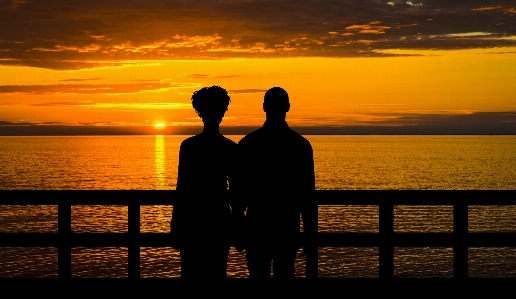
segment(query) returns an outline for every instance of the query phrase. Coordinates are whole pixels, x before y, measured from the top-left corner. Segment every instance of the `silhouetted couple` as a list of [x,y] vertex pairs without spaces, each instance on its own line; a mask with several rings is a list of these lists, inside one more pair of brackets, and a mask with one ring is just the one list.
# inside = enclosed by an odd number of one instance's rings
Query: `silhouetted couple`
[[289,128],[285,119],[290,107],[288,93],[280,87],[273,87],[265,93],[263,107],[266,117],[263,127],[249,134],[236,143],[220,134],[219,126],[230,103],[230,98],[225,89],[217,86],[197,90],[192,97],[192,105],[204,124],[204,132],[183,141],[180,148],[177,185],[178,203],[174,204],[170,230],[179,237],[174,241],[174,248],[181,250],[181,278],[225,278],[230,247],[232,243],[239,252],[245,251],[248,270],[251,278],[270,278],[272,272],[274,278],[295,278],[295,257],[301,245],[299,238],[301,216],[306,227],[306,204],[315,188],[315,179],[312,147],[306,139]]

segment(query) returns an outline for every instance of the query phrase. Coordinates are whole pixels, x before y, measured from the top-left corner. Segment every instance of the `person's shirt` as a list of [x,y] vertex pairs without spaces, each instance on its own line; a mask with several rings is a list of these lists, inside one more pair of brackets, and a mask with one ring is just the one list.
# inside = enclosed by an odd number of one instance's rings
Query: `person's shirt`
[[286,122],[274,123],[266,121],[263,127],[252,132],[240,140],[238,144],[238,161],[237,189],[244,202],[252,221],[258,221],[262,227],[269,225],[271,230],[281,227],[290,226],[289,230],[299,232],[299,205],[307,200],[308,192],[315,190],[315,179],[313,153],[312,147],[308,140],[290,128]]
[[173,207],[173,213],[171,221],[171,232],[187,232],[192,231],[220,232],[224,230],[230,216],[230,208],[225,191],[231,188],[231,184],[235,169],[234,163],[237,144],[233,141],[221,135],[209,135],[202,133],[185,139],[181,144],[179,153],[178,176],[176,190],[178,201]]
[[221,135],[209,135],[202,133],[185,139],[181,144],[179,153],[178,176],[176,190],[182,192],[218,192],[228,190],[229,184],[232,179],[234,171],[234,162],[237,144],[233,141]]
[[276,123],[271,123],[267,120],[262,127],[252,132],[241,139],[238,144],[239,157],[237,163],[239,171],[238,179],[240,187],[248,192],[297,192],[310,191],[315,189],[315,180],[313,156],[313,151],[311,145],[308,140],[290,128],[286,122]]

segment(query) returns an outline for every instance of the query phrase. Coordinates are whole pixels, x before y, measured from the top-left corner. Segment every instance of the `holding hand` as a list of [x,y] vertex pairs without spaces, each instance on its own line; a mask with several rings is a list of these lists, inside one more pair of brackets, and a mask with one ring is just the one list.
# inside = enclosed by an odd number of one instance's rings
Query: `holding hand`
[[232,239],[233,239],[235,246],[234,246],[236,250],[240,253],[245,249],[245,233],[246,235],[245,226],[246,228],[245,221],[245,217],[243,213],[237,213],[233,212],[232,215],[231,230],[233,233]]

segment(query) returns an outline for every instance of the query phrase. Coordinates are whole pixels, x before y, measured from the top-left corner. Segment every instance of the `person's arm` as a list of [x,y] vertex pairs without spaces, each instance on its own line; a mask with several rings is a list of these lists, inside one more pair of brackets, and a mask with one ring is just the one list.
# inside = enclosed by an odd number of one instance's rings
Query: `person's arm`
[[182,220],[182,216],[181,195],[183,191],[184,187],[185,170],[184,172],[185,162],[185,150],[183,150],[183,142],[180,147],[179,156],[178,169],[178,173],[175,196],[176,198],[175,204],[173,206],[172,215],[170,225],[170,232],[176,234],[176,244],[172,246],[175,250],[180,250],[181,237],[180,234],[182,230],[183,221]]
[[245,248],[245,211],[246,207],[238,203],[231,206],[232,211],[231,218],[231,223],[235,247],[238,252],[242,252]]
[[243,188],[241,180],[243,175],[243,173],[237,169],[239,167],[235,167],[233,172],[228,178],[230,194],[231,198],[230,199],[231,211],[232,209],[232,215],[236,217],[236,219],[240,219],[244,217],[246,208],[247,208],[243,198],[244,196]]
[[237,144],[233,153],[233,158],[231,161],[230,171],[228,177],[228,183],[230,192],[231,218],[231,230],[234,234],[235,248],[238,252],[242,252],[245,248],[244,239],[245,230],[244,232],[245,214],[246,206],[243,199],[243,179],[244,173],[240,163],[241,163]]
[[[313,224],[311,222],[313,219],[308,218],[308,210],[310,207],[309,203],[313,200],[313,191],[315,191],[315,174],[313,154],[313,150],[311,146],[307,149],[306,162],[305,183],[307,193],[302,196],[302,200],[300,210],[301,217],[303,225],[303,232],[306,233],[307,231],[307,227],[309,227]],[[305,246],[305,241],[304,239],[302,245],[303,249],[299,257],[302,257],[306,255]]]

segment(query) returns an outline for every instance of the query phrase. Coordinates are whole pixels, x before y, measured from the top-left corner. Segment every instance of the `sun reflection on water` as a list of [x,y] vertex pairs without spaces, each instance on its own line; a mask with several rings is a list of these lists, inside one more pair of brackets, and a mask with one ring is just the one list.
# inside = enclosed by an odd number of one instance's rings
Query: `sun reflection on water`
[[165,183],[166,175],[166,163],[165,148],[165,144],[164,135],[156,135],[155,144],[155,169],[156,183],[155,185],[157,190],[164,190],[166,186],[166,181]]

